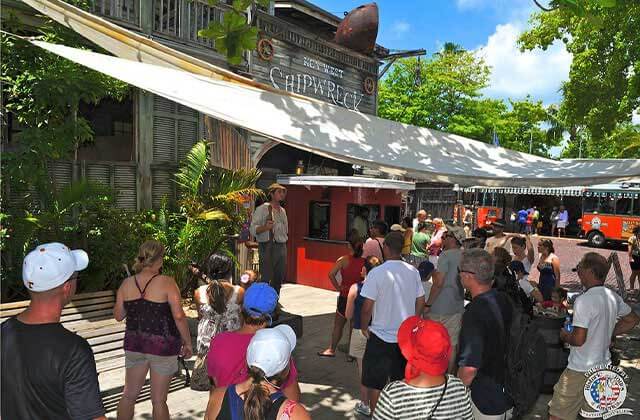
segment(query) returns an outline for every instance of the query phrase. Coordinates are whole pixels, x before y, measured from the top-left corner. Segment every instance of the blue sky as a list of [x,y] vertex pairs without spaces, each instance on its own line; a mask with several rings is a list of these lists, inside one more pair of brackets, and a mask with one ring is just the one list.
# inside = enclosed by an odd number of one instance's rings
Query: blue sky
[[[571,57],[559,42],[546,51],[520,53],[516,45],[517,36],[526,28],[529,15],[536,9],[531,0],[377,0],[380,11],[380,24],[378,43],[390,49],[427,49],[427,56],[440,49],[444,42],[454,42],[483,56],[492,69],[491,85],[484,91],[488,97],[521,99],[528,93],[536,99],[542,100],[546,105],[558,102],[560,98],[558,91],[562,81],[567,79]],[[369,0],[311,0],[317,5],[339,16]]]

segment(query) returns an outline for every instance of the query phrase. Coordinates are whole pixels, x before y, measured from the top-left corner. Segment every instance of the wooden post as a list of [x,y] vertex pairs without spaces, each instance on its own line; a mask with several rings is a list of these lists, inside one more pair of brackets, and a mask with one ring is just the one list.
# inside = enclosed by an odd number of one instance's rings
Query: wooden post
[[136,94],[135,106],[137,119],[136,120],[136,134],[137,140],[136,144],[137,156],[137,180],[136,184],[137,192],[137,206],[138,210],[149,209],[152,207],[152,183],[151,164],[153,160],[153,94],[137,89]]

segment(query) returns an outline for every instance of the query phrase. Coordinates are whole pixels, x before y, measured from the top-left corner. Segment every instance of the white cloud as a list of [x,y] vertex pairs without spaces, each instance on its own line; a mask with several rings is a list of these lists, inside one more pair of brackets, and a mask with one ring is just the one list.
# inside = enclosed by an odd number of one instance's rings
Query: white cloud
[[567,80],[572,57],[566,50],[562,43],[556,42],[546,50],[539,50],[521,52],[517,45],[517,40],[524,26],[516,22],[496,26],[495,32],[489,36],[486,44],[478,48],[476,53],[485,59],[486,63],[492,67],[490,85],[484,92],[490,97],[519,99],[529,94],[545,103],[558,102],[560,96],[559,91],[562,81]]
[[395,21],[391,26],[391,35],[395,38],[400,38],[406,33],[410,31],[411,27],[410,23],[409,23],[405,21]]
[[462,10],[466,10],[478,8],[484,6],[487,2],[483,0],[456,0],[456,5],[458,9]]

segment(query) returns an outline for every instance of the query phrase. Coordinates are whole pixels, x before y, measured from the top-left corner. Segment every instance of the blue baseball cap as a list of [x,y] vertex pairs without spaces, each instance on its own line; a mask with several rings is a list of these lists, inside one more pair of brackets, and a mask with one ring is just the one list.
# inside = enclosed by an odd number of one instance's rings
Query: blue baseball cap
[[254,317],[259,317],[265,315],[271,316],[277,306],[278,300],[278,295],[274,288],[272,288],[268,283],[253,283],[246,291],[244,296],[243,305],[244,310],[250,315]]

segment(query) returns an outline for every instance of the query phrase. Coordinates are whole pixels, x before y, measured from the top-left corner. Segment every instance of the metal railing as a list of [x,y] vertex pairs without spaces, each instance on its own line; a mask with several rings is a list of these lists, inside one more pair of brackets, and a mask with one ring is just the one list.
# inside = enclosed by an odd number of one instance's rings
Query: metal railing
[[198,31],[208,27],[210,22],[222,22],[224,14],[224,8],[219,6],[210,6],[205,2],[194,0],[154,0],[154,19],[153,26],[154,32],[169,36],[190,43],[207,46],[215,49],[214,41],[198,36]]
[[137,26],[139,25],[139,0],[94,0],[91,4],[91,11],[102,16],[131,23]]

